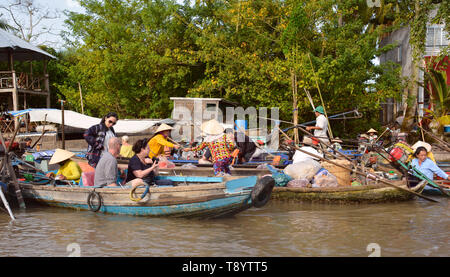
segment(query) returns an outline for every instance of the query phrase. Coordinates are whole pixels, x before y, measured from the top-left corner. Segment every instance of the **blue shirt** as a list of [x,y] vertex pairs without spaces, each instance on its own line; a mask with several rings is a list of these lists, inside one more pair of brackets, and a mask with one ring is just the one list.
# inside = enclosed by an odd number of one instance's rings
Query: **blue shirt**
[[417,158],[416,158],[412,160],[411,165],[415,167],[418,171],[422,172],[425,176],[431,180],[433,180],[433,174],[435,174],[440,177],[444,179],[448,179],[448,175],[435,164],[431,159],[427,158],[424,160],[420,166]]

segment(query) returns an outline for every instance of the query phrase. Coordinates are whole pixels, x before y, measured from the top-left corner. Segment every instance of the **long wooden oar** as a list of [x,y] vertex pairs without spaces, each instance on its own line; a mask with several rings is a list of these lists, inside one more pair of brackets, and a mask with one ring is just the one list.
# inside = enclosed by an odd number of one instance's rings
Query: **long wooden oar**
[[304,150],[303,150],[297,146],[293,146],[299,151],[302,152],[322,161],[325,161],[334,165],[342,168],[347,170],[351,172],[355,172],[357,174],[376,181],[379,181],[384,184],[398,189],[415,195],[419,197],[427,200],[432,202],[436,202],[438,203],[440,202],[436,200],[425,196],[416,192],[410,190],[390,183],[382,179],[377,179],[375,176],[361,172],[357,170],[354,170],[345,166],[339,164],[330,160],[321,157]]

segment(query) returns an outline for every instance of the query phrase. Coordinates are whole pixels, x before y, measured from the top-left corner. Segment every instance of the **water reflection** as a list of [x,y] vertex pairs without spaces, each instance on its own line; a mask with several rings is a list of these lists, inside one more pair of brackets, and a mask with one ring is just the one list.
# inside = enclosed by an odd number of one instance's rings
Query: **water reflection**
[[220,256],[253,256],[368,256],[367,245],[375,242],[381,247],[381,256],[448,256],[450,252],[449,235],[449,201],[441,197],[439,205],[420,200],[398,203],[359,205],[337,205],[272,202],[260,209],[251,209],[231,218],[204,221],[196,220],[161,218],[151,218],[101,214],[88,212],[36,206],[30,207],[24,212],[13,210],[17,220],[12,223],[6,213],[0,212],[0,256],[68,256],[67,246],[72,243],[80,244],[80,256]]

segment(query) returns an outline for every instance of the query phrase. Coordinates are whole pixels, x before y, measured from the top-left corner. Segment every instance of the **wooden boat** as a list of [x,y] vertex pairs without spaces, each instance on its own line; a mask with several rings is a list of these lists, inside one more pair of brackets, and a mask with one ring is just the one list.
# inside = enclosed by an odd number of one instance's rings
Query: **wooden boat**
[[[378,185],[371,183],[369,185],[353,186],[343,186],[326,188],[302,188],[274,187],[271,200],[284,200],[307,201],[336,202],[382,202],[408,200],[415,198],[413,194],[401,190],[393,187],[381,184]],[[161,169],[159,174],[176,174],[180,176],[191,176],[194,174],[201,176],[212,176],[213,172],[211,168],[199,168],[185,169],[177,167],[173,169]],[[242,176],[255,175],[259,177],[272,174],[268,169],[243,169],[233,168],[231,174],[238,174]],[[423,182],[411,189],[415,192],[421,193],[427,184]],[[392,181],[393,184],[407,189],[406,181]]]
[[[272,200],[299,201],[325,202],[348,203],[356,203],[360,202],[369,203],[409,200],[414,198],[413,194],[404,191],[390,186],[379,184],[368,184],[370,185],[352,186],[347,186],[316,188],[302,188],[274,187],[272,194]],[[426,184],[424,181],[414,187],[409,189],[420,194],[422,192]],[[392,184],[405,188],[408,188],[405,181],[392,181]]]
[[[129,187],[99,187],[60,185],[38,185],[24,182],[20,184],[24,198],[30,200],[52,206],[84,210],[98,211],[104,213],[133,215],[140,216],[162,216],[212,218],[228,216],[241,212],[253,206],[261,207],[269,200],[273,185],[261,184],[256,176],[240,177],[187,177],[166,176],[162,179],[170,179],[175,182],[175,186],[150,187],[145,197],[140,195],[145,193],[146,187],[133,188]],[[136,200],[134,194],[142,196]]]

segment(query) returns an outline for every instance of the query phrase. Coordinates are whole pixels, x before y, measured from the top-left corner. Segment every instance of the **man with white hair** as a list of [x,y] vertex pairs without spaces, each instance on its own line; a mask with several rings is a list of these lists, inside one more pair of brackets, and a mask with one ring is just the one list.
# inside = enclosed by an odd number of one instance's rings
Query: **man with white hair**
[[119,156],[121,144],[121,140],[116,137],[112,137],[108,142],[108,152],[103,153],[96,167],[95,172],[94,185],[102,187],[105,186],[118,186],[117,181],[118,176],[118,172],[117,157]]

